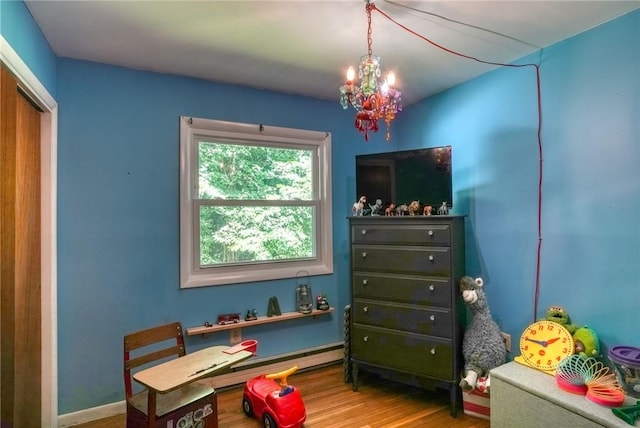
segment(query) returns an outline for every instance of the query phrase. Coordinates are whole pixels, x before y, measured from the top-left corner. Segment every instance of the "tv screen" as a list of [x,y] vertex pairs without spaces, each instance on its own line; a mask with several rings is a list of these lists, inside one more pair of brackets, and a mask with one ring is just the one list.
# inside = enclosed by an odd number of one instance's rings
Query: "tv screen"
[[379,198],[383,206],[383,211],[391,204],[398,206],[404,204],[408,205],[415,200],[420,202],[419,214],[423,214],[423,208],[428,205],[433,207],[432,213],[437,214],[438,209],[445,201],[448,208],[452,208],[452,175],[451,171],[452,151],[451,146],[429,148],[362,155],[356,155],[356,187],[357,197],[366,196],[369,205],[373,205]]

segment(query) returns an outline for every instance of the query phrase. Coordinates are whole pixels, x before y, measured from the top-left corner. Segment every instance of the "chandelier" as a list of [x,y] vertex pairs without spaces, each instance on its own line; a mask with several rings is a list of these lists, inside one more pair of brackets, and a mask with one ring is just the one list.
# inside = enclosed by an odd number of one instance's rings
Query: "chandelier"
[[389,72],[384,80],[380,79],[381,75],[380,66],[380,57],[372,53],[371,11],[376,8],[370,0],[366,0],[366,10],[368,22],[367,42],[368,48],[367,54],[361,57],[358,71],[359,85],[354,85],[355,71],[353,67],[349,67],[345,84],[340,87],[340,103],[345,110],[351,105],[356,111],[354,126],[364,135],[366,141],[368,141],[368,131],[378,132],[378,119],[384,120],[386,127],[386,141],[390,140],[390,126],[397,113],[402,110],[401,99],[401,92],[394,87],[395,81],[395,76],[393,72]]

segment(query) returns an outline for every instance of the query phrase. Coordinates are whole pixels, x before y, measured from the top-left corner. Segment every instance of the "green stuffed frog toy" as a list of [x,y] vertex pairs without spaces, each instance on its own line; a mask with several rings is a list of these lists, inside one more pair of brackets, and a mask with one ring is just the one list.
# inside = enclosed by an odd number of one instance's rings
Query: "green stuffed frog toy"
[[575,350],[575,354],[584,358],[588,357],[601,358],[600,349],[600,345],[598,337],[595,331],[586,325],[579,328],[573,333],[573,335]]
[[577,324],[572,324],[570,318],[568,314],[563,307],[554,305],[549,307],[546,314],[545,320],[555,322],[562,325],[573,335],[578,328]]
[[545,320],[555,322],[564,326],[572,335],[574,340],[575,354],[584,358],[589,357],[597,358],[601,356],[600,351],[600,345],[598,337],[594,330],[587,326],[580,326],[572,323],[568,313],[563,307],[555,305],[549,307],[546,313]]

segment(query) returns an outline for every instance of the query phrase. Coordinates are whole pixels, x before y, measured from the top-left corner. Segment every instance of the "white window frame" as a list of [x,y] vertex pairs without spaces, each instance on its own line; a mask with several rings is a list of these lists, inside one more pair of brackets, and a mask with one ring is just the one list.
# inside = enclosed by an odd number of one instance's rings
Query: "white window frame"
[[[327,132],[313,131],[254,124],[239,123],[181,116],[180,121],[180,288],[187,288],[263,281],[296,277],[301,272],[313,276],[333,273],[332,210],[331,183],[331,134]],[[315,233],[316,256],[311,259],[288,261],[277,261],[254,264],[243,264],[205,268],[200,268],[197,258],[199,241],[199,219],[197,203],[198,173],[198,142],[202,136],[251,142],[316,146],[318,154],[318,170],[314,180],[316,188],[318,207],[316,214]]]

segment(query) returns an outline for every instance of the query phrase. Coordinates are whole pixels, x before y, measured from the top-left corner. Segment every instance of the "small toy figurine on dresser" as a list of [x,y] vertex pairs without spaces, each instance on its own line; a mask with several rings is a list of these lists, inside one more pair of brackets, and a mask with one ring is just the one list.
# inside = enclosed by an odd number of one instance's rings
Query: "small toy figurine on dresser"
[[441,206],[438,209],[438,215],[447,215],[448,213],[448,207],[446,202],[442,202]]
[[383,210],[382,204],[382,200],[381,199],[377,199],[374,205],[369,205],[371,212],[370,211],[371,216],[380,216]]
[[367,199],[364,195],[359,198],[359,200],[354,203],[352,209],[352,215],[355,216],[363,216],[364,214],[364,209],[366,202],[367,204]]
[[409,210],[408,205],[403,203],[403,204],[396,206],[395,211],[396,215],[400,216],[407,215],[409,214]]
[[483,280],[479,278],[474,279],[466,275],[460,281],[460,290],[464,301],[470,310],[473,317],[464,333],[462,349],[464,360],[464,368],[463,377],[460,382],[460,387],[464,390],[474,390],[479,377],[486,377],[486,390],[489,391],[490,385],[489,371],[505,363],[506,355],[506,350],[499,327],[492,318],[483,288]]
[[420,202],[418,200],[414,200],[408,205],[408,209],[409,215],[413,216],[418,215],[419,210],[420,206]]
[[395,204],[391,203],[385,210],[384,216],[394,216],[395,214]]

